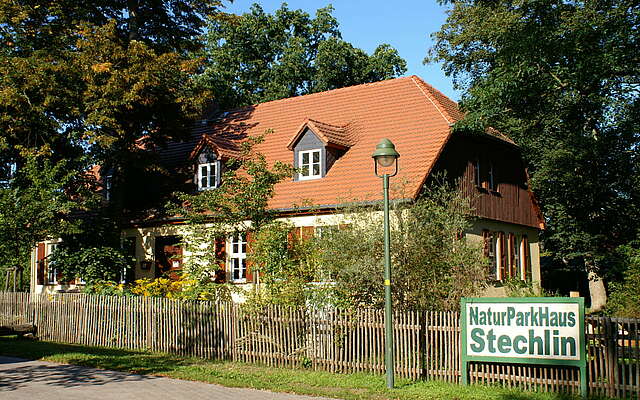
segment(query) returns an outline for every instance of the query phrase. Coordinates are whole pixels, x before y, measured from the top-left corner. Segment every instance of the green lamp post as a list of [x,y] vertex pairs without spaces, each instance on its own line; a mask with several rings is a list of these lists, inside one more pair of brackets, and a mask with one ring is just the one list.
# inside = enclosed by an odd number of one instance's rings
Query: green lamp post
[[[394,143],[387,139],[383,139],[377,146],[373,154],[375,175],[383,179],[384,209],[384,251],[385,257],[384,276],[385,298],[385,360],[387,387],[392,389],[394,385],[394,346],[392,316],[391,281],[390,231],[389,220],[389,178],[395,176],[398,171],[398,165],[397,160],[400,155],[395,149]],[[390,166],[395,163],[395,169],[393,174],[389,174],[385,173],[381,175],[378,172],[378,166],[386,168]]]

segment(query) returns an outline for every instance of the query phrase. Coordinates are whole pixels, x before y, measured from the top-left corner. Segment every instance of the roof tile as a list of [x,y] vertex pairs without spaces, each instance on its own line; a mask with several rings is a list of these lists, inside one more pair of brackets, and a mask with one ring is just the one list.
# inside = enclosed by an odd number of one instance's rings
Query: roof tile
[[398,176],[393,178],[393,183],[403,186],[403,190],[392,193],[392,198],[411,198],[415,197],[449,137],[452,124],[463,116],[454,102],[416,76],[411,76],[263,103],[228,112],[224,117],[211,123],[206,130],[207,135],[218,147],[231,148],[233,144],[252,136],[267,132],[265,140],[256,147],[271,162],[279,161],[293,164],[294,153],[288,147],[295,136],[307,124],[326,141],[349,149],[336,161],[324,178],[301,181],[287,180],[276,185],[275,193],[269,204],[272,208],[289,209],[296,205],[311,204],[318,206],[335,205],[354,200],[365,201],[381,199],[381,183],[374,173],[372,155],[377,143],[384,138],[391,139],[400,155]]

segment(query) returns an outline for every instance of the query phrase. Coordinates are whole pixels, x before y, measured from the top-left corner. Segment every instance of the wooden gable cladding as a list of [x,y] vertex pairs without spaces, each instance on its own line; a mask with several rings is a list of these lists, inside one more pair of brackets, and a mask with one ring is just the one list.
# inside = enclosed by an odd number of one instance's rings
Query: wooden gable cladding
[[[477,216],[498,221],[513,223],[540,229],[544,227],[539,209],[527,185],[527,176],[518,148],[505,142],[482,135],[470,135],[454,134],[446,145],[435,166],[431,175],[446,171],[448,179],[456,180],[460,178],[460,187],[464,194],[472,200],[472,204]],[[479,177],[480,181],[478,185],[476,174],[478,164],[480,166]],[[489,185],[491,178],[494,185]]]

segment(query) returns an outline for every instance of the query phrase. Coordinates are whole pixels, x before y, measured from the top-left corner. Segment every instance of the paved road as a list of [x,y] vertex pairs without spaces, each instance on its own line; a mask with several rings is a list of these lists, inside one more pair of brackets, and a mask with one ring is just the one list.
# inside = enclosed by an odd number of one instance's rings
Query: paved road
[[121,400],[133,399],[138,400],[182,399],[259,400],[321,400],[317,398],[250,389],[228,388],[217,385],[151,376],[139,375],[38,361],[31,361],[0,356],[0,399],[5,400],[56,400],[91,399],[108,400],[112,399]]

